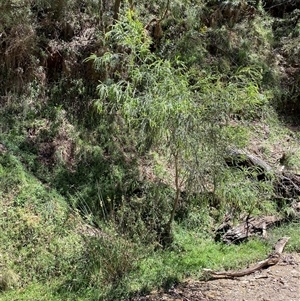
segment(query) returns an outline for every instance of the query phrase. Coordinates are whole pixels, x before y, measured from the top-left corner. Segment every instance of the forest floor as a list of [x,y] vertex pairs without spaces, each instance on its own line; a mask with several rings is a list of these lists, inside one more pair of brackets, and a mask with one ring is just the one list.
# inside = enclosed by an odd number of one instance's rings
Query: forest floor
[[146,296],[133,298],[133,301],[196,301],[213,301],[217,300],[224,301],[300,301],[300,253],[284,254],[279,263],[268,268],[243,277],[228,279],[218,279],[206,281],[202,281],[188,280],[173,287],[167,291],[163,292],[153,292]]

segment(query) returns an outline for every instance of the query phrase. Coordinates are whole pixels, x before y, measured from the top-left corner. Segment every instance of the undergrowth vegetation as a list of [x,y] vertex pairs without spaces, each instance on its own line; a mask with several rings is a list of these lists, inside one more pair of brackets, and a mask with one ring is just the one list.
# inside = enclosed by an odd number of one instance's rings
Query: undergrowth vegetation
[[[230,149],[247,149],[267,162],[275,170],[282,168],[299,174],[299,125],[296,120],[299,113],[299,9],[283,1],[140,1],[84,1],[4,0],[0,6],[0,300],[121,300],[159,288],[168,288],[187,277],[206,278],[201,269],[236,269],[265,257],[277,239],[288,234],[291,238],[286,251],[300,252],[299,217],[290,209],[299,199],[276,199],[274,195],[274,176],[260,179],[261,171],[245,167],[230,166],[226,160]],[[244,216],[276,215],[284,219],[280,226],[271,230],[267,239],[253,238],[238,245],[228,245],[214,241],[215,231],[228,215],[236,224]],[[282,15],[275,7],[281,7],[287,13]]]

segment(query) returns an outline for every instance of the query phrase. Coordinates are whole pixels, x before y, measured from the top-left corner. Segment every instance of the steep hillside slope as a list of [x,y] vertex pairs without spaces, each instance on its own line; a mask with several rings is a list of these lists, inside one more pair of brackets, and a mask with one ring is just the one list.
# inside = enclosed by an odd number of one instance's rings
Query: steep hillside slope
[[[292,236],[286,251],[300,251],[299,219],[294,209],[300,195],[276,191],[276,175],[286,170],[296,176],[300,174],[299,119],[300,72],[299,51],[300,15],[297,1],[141,1],[137,3],[129,1],[58,0],[7,0],[0,3],[0,228],[0,300],[120,300],[138,293],[143,294],[157,287],[168,288],[187,277],[203,277],[202,268],[236,268],[263,258],[277,238],[283,235]],[[280,227],[270,230],[268,239],[252,238],[239,245],[225,245],[214,241],[215,231],[223,222],[238,223],[242,217],[267,215],[275,215],[281,222]],[[268,176],[254,166],[228,164],[229,149],[246,151],[262,160],[272,168],[273,174]]]

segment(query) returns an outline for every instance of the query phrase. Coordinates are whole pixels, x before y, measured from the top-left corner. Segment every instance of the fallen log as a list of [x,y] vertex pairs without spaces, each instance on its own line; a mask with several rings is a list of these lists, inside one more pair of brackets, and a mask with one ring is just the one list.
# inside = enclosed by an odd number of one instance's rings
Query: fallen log
[[[284,170],[276,170],[263,160],[256,156],[246,151],[238,149],[229,148],[225,157],[225,161],[229,167],[246,168],[254,171],[249,173],[250,178],[256,177],[256,180],[261,181],[267,180],[272,182],[273,188],[273,192],[272,201],[277,202],[278,208],[289,205],[295,217],[300,218],[300,210],[297,205],[299,201],[300,191],[300,175]],[[274,216],[270,216],[251,218],[248,216],[244,221],[233,228],[230,218],[221,224],[216,231],[215,240],[218,241],[222,241],[227,244],[234,243],[238,243],[246,239],[251,236],[259,234],[259,235],[266,236],[266,229],[285,220],[284,216],[280,218]]]
[[249,268],[243,270],[237,271],[229,271],[217,272],[210,269],[203,269],[203,272],[204,271],[210,275],[210,277],[214,279],[219,278],[228,278],[241,277],[247,275],[248,275],[254,272],[270,266],[276,265],[279,261],[284,248],[288,241],[289,241],[290,237],[284,237],[280,239],[279,239],[275,245],[274,248],[274,252],[269,255],[267,259],[264,260],[259,262],[253,266]]
[[238,149],[230,148],[227,152],[225,159],[226,164],[230,167],[250,168],[256,173],[257,180],[261,180],[272,179],[274,186],[274,197],[283,198],[290,200],[296,200],[300,194],[300,175],[293,173],[289,171],[281,170],[276,170],[270,166],[270,165],[260,158],[246,151]]
[[[284,219],[279,217],[273,216],[265,216],[263,217],[253,217],[251,218],[247,217],[243,222],[238,225],[234,227],[226,227],[226,224],[222,224],[217,230],[216,237],[218,234],[221,238],[222,242],[229,244],[234,243],[238,243],[246,239],[251,236],[257,235],[258,234],[264,237],[266,236],[266,229],[278,223]],[[224,233],[222,237],[220,235],[221,231]]]
[[272,167],[263,160],[258,157],[243,150],[230,148],[226,157],[225,156],[225,161],[228,166],[235,166],[251,168],[255,168],[260,174],[265,176],[268,172],[272,173],[274,172]]

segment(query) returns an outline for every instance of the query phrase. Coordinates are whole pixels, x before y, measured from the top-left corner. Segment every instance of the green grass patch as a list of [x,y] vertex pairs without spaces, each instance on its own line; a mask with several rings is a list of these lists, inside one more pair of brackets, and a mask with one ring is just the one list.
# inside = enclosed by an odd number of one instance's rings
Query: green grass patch
[[37,281],[45,281],[58,278],[71,272],[82,253],[83,246],[80,235],[76,232],[77,217],[71,214],[63,198],[55,191],[44,185],[24,169],[18,158],[8,153],[0,154],[0,189],[1,193],[0,214],[0,278],[4,279],[0,291],[23,288],[27,285]]
[[274,245],[279,238],[283,237],[290,237],[290,239],[286,246],[284,250],[284,252],[300,252],[300,221],[295,220],[289,223],[281,225],[281,226],[268,231],[268,240],[271,245]]
[[32,283],[24,288],[9,291],[4,294],[0,295],[0,301],[26,301],[30,300],[39,301],[59,301],[63,300],[68,301],[85,301],[96,300],[96,295],[93,296],[93,292],[87,289],[84,293],[72,292],[70,291],[60,292],[56,289],[61,285],[61,280],[57,281],[52,279],[51,281],[43,282],[38,282]]
[[[79,258],[77,263],[68,262],[70,269],[59,277],[54,278],[50,281],[45,278],[22,289],[17,289],[6,293],[1,300],[29,300],[34,296],[35,300],[71,300],[113,300],[126,298],[137,292],[147,292],[160,287],[168,288],[188,277],[199,279],[204,277],[201,269],[208,268],[219,270],[243,268],[252,263],[265,258],[271,249],[268,243],[259,239],[253,239],[246,243],[228,246],[214,241],[199,233],[184,229],[177,225],[174,232],[175,238],[173,245],[168,250],[150,250],[150,248],[138,249],[133,244],[120,238],[114,238],[108,242],[100,239],[100,243],[95,242],[85,245],[89,249],[84,258]],[[110,280],[108,272],[115,276]],[[60,253],[59,258],[63,258]],[[75,270],[71,270],[72,265]]]
[[130,290],[135,291],[149,291],[154,288],[163,287],[169,287],[188,277],[197,278],[204,278],[202,268],[208,268],[218,270],[222,270],[243,268],[252,263],[262,259],[270,252],[270,248],[266,242],[259,239],[252,239],[248,242],[237,245],[226,245],[217,243],[201,234],[191,231],[185,230],[177,226],[175,232],[175,241],[169,250],[156,251],[143,258],[138,265],[138,270],[131,274],[128,279]]

